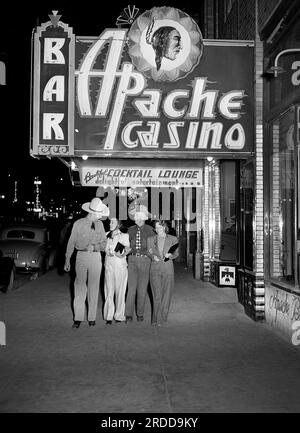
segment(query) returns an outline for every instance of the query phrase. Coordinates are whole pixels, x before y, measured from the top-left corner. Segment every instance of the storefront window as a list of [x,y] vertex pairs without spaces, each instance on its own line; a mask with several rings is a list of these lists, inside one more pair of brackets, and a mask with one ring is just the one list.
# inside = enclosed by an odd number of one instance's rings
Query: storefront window
[[270,197],[271,201],[270,206],[270,253],[271,277],[290,283],[295,283],[295,263],[294,259],[295,247],[295,164],[294,160],[295,156],[294,149],[294,109],[291,109],[273,121],[271,130],[272,134],[271,177],[270,181],[271,191]]
[[253,270],[253,226],[254,212],[253,208],[254,200],[254,166],[253,161],[249,161],[242,164],[241,175],[240,201],[241,205],[240,207],[241,233],[241,265],[249,270]]
[[236,165],[235,161],[221,161],[220,166],[220,198],[221,220],[221,246],[220,259],[226,261],[236,261],[237,255],[237,250],[236,245],[237,245],[236,222]]

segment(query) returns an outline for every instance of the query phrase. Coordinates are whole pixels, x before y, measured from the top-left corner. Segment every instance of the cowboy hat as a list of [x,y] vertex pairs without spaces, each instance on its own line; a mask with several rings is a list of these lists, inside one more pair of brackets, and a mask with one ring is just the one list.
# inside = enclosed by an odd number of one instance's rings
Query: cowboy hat
[[135,204],[131,206],[129,206],[128,213],[130,217],[134,219],[139,217],[141,219],[145,219],[145,220],[151,217],[151,215],[148,211],[147,207],[145,205],[139,204]]
[[105,216],[109,216],[110,211],[108,207],[103,203],[99,197],[96,197],[91,200],[91,202],[87,202],[82,205],[82,209],[87,212],[90,213],[97,215],[100,217]]

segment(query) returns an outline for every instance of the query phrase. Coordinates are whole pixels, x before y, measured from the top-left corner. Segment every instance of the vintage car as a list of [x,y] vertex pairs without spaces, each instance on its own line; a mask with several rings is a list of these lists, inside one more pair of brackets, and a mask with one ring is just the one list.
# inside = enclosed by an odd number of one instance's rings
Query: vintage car
[[12,258],[17,272],[23,272],[41,275],[54,265],[55,251],[50,244],[49,233],[46,227],[38,225],[24,224],[16,224],[7,226],[1,228],[0,233],[0,250],[3,256]]

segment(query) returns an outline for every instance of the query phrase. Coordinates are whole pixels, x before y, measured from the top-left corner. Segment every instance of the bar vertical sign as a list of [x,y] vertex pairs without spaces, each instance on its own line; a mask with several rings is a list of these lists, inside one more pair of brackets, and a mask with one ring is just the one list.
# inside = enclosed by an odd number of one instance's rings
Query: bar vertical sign
[[59,21],[59,16],[55,15],[49,15],[51,20],[37,28],[34,38],[34,64],[33,115],[33,153],[41,155],[72,155],[74,150],[74,56],[75,38],[71,29],[65,24]]

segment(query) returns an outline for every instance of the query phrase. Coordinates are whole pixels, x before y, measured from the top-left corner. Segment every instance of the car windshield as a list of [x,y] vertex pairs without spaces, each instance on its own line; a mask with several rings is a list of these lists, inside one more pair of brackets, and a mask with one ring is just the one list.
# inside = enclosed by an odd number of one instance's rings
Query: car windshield
[[35,234],[33,231],[25,230],[11,230],[7,232],[7,238],[11,238],[26,239],[33,239],[35,238]]

